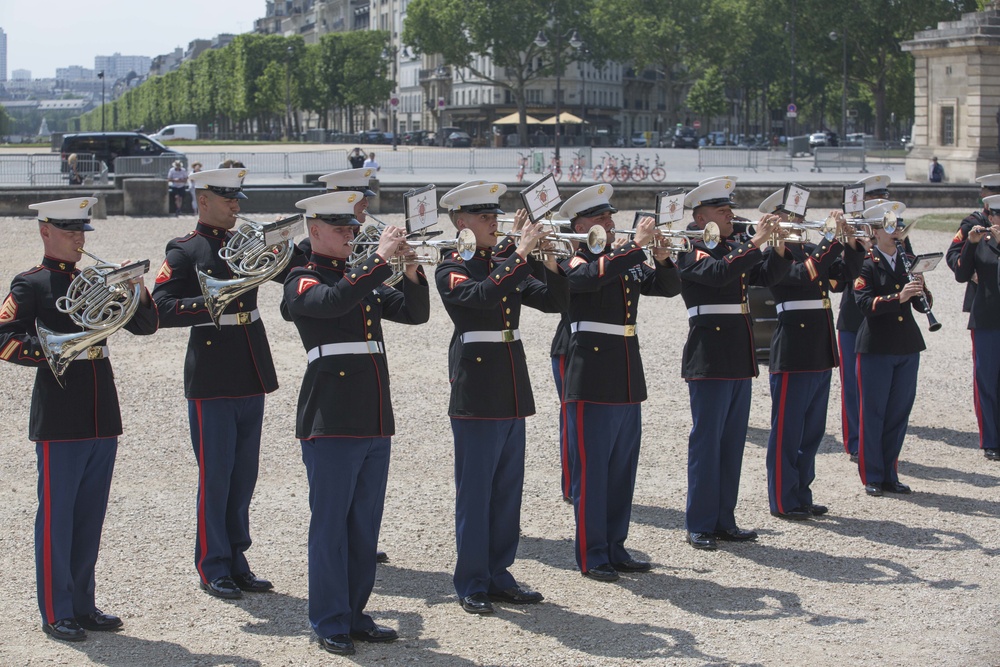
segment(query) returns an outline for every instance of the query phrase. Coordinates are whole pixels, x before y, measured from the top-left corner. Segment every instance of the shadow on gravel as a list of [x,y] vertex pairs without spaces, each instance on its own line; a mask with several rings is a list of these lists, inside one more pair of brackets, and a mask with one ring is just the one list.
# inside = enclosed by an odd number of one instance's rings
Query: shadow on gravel
[[223,665],[230,667],[261,667],[261,663],[254,659],[236,655],[196,653],[181,645],[171,642],[145,639],[120,633],[89,633],[87,641],[68,645],[86,655],[93,664],[120,667],[124,665],[196,665],[208,667]]
[[[971,473],[944,467],[930,466],[903,461],[905,462],[900,462],[900,470],[903,474],[931,481],[951,481],[964,483],[979,488],[994,488],[1000,485],[1000,477],[979,473]],[[984,459],[983,463],[990,463]]]
[[915,436],[930,442],[940,442],[946,445],[968,449],[979,449],[979,433],[942,427],[927,427],[910,425],[907,429],[907,436]]
[[[770,434],[770,429],[764,429],[750,426],[747,431],[747,443],[761,448],[766,449],[768,445],[768,441]],[[843,444],[839,437],[826,432],[818,450],[818,454],[835,453],[844,453]]]
[[[732,664],[729,659],[705,654],[697,648],[699,641],[694,633],[682,629],[661,627],[647,623],[619,622],[575,612],[552,602],[547,601],[528,609],[519,609],[515,606],[496,604],[497,616],[520,626],[525,632],[552,637],[568,648],[596,657],[611,658],[626,658],[632,660],[657,659],[661,660],[696,659],[706,664]],[[644,584],[650,575],[643,575]]]
[[902,502],[911,502],[922,507],[936,508],[941,511],[962,514],[970,516],[994,519],[1000,515],[1000,502],[988,500],[968,498],[960,496],[948,495],[915,491],[913,494],[895,497]]
[[635,504],[632,509],[631,521],[659,528],[670,531],[677,530],[683,531],[685,526],[685,512],[681,510],[667,507],[654,506]]
[[266,593],[246,594],[243,599],[231,602],[253,616],[255,620],[242,625],[241,630],[250,634],[266,636],[307,636],[311,631],[308,619],[308,609],[307,600],[277,592],[270,591]]
[[868,520],[845,516],[835,516],[831,514],[808,522],[810,528],[826,530],[845,537],[862,538],[877,542],[909,549],[937,551],[957,551],[982,549],[980,542],[968,534],[926,526],[908,526],[898,522],[882,520]]
[[[712,619],[738,621],[769,621],[782,618],[806,617],[806,622],[820,627],[844,623],[863,623],[864,619],[851,619],[827,616],[816,616],[803,609],[801,600],[797,594],[788,591],[734,586],[727,587],[706,579],[690,579],[659,572],[622,576],[617,585],[629,590],[638,596],[667,601],[688,613]],[[738,552],[760,549],[760,545],[753,545],[746,549],[733,549],[733,554],[746,555]]]
[[845,556],[841,555],[835,556],[816,551],[781,548],[760,544],[746,549],[734,549],[733,554],[738,557],[745,558],[761,566],[791,572],[805,578],[832,583],[878,585],[922,584],[933,588],[950,590],[959,588],[968,589],[979,588],[978,584],[966,584],[952,579],[936,580],[923,578],[915,574],[909,567],[887,559]]

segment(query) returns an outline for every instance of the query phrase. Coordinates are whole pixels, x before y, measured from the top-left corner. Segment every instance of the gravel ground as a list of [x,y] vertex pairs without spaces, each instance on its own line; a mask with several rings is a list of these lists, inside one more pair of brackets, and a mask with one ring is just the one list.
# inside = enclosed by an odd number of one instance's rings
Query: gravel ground
[[[98,567],[98,605],[123,617],[126,629],[72,646],[43,636],[35,600],[33,550],[36,474],[34,448],[25,438],[32,372],[0,363],[0,392],[5,418],[0,426],[0,559],[4,621],[0,628],[0,665],[314,665],[352,662],[364,665],[638,665],[774,664],[997,665],[999,640],[996,572],[1000,468],[979,454],[971,384],[970,340],[960,308],[962,289],[944,266],[929,278],[943,330],[925,336],[917,399],[900,465],[901,479],[915,489],[912,496],[868,498],[840,443],[839,399],[830,400],[826,438],[817,460],[816,500],[832,507],[827,518],[791,524],[769,516],[764,461],[771,409],[766,374],[756,380],[737,516],[741,526],[761,532],[758,544],[724,544],[714,554],[697,551],[684,544],[683,517],[686,489],[686,443],[690,420],[687,392],[678,370],[687,327],[681,301],[644,300],[640,320],[650,398],[644,408],[645,432],[628,547],[656,564],[653,573],[624,576],[616,585],[583,579],[574,568],[572,510],[560,498],[557,441],[557,406],[547,353],[556,318],[527,310],[521,321],[539,412],[529,420],[521,547],[512,571],[519,581],[546,594],[544,604],[525,608],[499,606],[495,617],[478,618],[460,610],[451,583],[454,556],[452,447],[447,408],[446,350],[452,326],[435,296],[429,326],[386,325],[397,425],[381,542],[392,561],[380,568],[369,610],[378,622],[397,628],[402,640],[390,645],[361,645],[351,660],[320,651],[307,620],[307,484],[292,426],[304,355],[294,328],[278,316],[279,287],[264,286],[259,295],[282,387],[267,399],[260,477],[252,509],[253,546],[247,554],[255,572],[275,581],[275,592],[226,603],[200,592],[192,560],[196,478],[180,375],[188,332],[170,328],[146,339],[119,333],[111,340],[125,424]],[[126,257],[151,259],[150,285],[167,241],[192,229],[193,218],[98,220],[87,249],[114,262]],[[2,219],[8,241],[0,262],[2,284],[42,256],[34,221]],[[913,240],[918,250],[946,249],[950,233],[916,230]],[[618,221],[631,223],[632,212],[621,212]]]

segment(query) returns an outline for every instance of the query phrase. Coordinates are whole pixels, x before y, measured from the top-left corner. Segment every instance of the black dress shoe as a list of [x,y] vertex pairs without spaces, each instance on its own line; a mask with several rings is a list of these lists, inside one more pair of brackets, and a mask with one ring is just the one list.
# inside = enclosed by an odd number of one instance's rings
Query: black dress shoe
[[513,604],[535,604],[544,600],[544,596],[540,593],[533,591],[524,589],[519,586],[514,586],[502,591],[496,592],[490,592],[488,596],[490,600],[505,602]]
[[242,592],[232,577],[224,576],[207,583],[201,583],[200,588],[212,596],[225,599],[238,599],[242,598]]
[[859,463],[859,455],[857,454],[851,454],[850,453],[849,458],[852,463]]
[[994,448],[984,448],[984,457],[989,460],[997,461],[1000,460],[1000,449]]
[[355,647],[350,635],[346,634],[338,634],[323,638],[320,638],[319,643],[322,648],[327,652],[339,655],[353,655],[355,652]]
[[867,495],[872,496],[878,497],[883,495],[883,490],[881,485],[877,484],[865,484],[865,491]]
[[86,631],[79,625],[75,619],[70,618],[59,620],[53,623],[46,623],[42,625],[43,631],[55,639],[72,642],[76,642],[85,640],[87,636]]
[[372,628],[361,631],[351,631],[350,637],[359,641],[376,643],[381,642],[390,642],[398,639],[398,634],[394,629],[376,625]]
[[800,521],[807,520],[812,517],[812,513],[808,510],[804,508],[797,508],[782,512],[771,512],[771,515],[782,519]]
[[460,603],[462,607],[466,612],[474,614],[489,614],[494,613],[494,609],[490,600],[486,593],[473,593],[475,594],[461,598]]
[[904,484],[897,482],[885,482],[882,486],[884,491],[899,494],[911,494],[912,492],[910,487]]
[[232,579],[240,590],[247,592],[265,592],[273,589],[273,583],[265,579],[259,578],[253,573],[248,571],[242,574],[233,574]]
[[715,531],[714,536],[717,540],[736,542],[742,542],[755,541],[758,537],[757,531],[733,528],[722,531]]
[[691,532],[687,534],[686,541],[693,547],[697,549],[708,550],[717,550],[717,542],[713,533],[703,533]]
[[814,516],[819,516],[824,515],[828,513],[828,507],[821,505],[815,504],[811,504],[803,508],[808,511]]
[[122,619],[114,615],[104,613],[99,610],[95,610],[89,614],[75,617],[77,622],[84,630],[97,631],[114,631],[120,629],[123,625]]
[[616,582],[620,577],[619,573],[611,565],[607,563],[587,570],[581,574],[584,576],[602,582]]
[[389,558],[386,552],[380,550],[376,552],[376,563],[384,564],[389,562]]
[[631,557],[624,561],[612,563],[611,564],[614,569],[619,572],[647,572],[652,569],[652,565],[650,562],[638,560]]

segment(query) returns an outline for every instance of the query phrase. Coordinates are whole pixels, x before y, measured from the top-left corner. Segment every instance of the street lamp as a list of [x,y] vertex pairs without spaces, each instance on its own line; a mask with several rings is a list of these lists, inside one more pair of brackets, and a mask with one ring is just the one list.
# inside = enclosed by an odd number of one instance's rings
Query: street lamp
[[101,113],[102,120],[101,131],[105,133],[105,77],[104,70],[100,70],[97,76],[101,80],[102,84],[102,103],[101,107],[102,115]]
[[286,110],[285,141],[289,140],[291,136],[291,117],[292,113],[291,109],[290,86],[290,68],[292,56],[294,52],[293,46],[289,45],[286,50]]
[[848,86],[847,69],[847,42],[846,25],[843,32],[839,34],[835,31],[829,32],[829,37],[833,42],[838,39],[842,39],[843,45],[843,69],[842,92],[842,120],[841,129],[842,141],[846,140],[847,128],[847,90]]
[[[561,126],[560,118],[561,112],[561,57],[563,36],[557,26],[556,33],[555,57],[556,92],[555,105],[555,161],[558,165],[560,160]],[[544,49],[549,45],[549,41],[541,29],[533,42],[540,48]],[[568,42],[575,50],[584,45],[576,30],[573,30]]]

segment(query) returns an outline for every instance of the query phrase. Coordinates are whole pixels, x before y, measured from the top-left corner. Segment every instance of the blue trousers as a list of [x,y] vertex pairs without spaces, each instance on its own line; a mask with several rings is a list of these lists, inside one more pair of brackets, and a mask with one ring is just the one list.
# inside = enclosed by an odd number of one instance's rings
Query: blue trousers
[[49,623],[90,613],[95,610],[95,569],[117,451],[117,437],[73,441],[42,441],[36,443],[38,475],[38,507],[35,524],[35,558],[37,597],[43,623]]
[[562,498],[571,499],[571,465],[570,458],[572,454],[568,446],[568,438],[566,421],[567,407],[562,401],[562,392],[564,372],[565,354],[552,358],[552,366],[553,376],[557,392],[560,399],[559,430],[561,480]]
[[896,466],[906,433],[909,415],[915,399],[917,378],[919,366],[919,353],[900,355],[858,354],[858,369],[861,401],[859,455],[859,468],[863,484],[878,484],[898,482]]
[[687,532],[708,533],[736,528],[735,514],[751,401],[751,379],[730,380],[708,379],[688,381],[693,426],[689,437],[688,460],[688,489],[686,515]]
[[517,584],[508,570],[515,560],[519,538],[525,450],[525,422],[523,418],[493,420],[451,418],[455,447],[456,525],[457,559],[453,581],[459,598],[479,593],[500,592]]
[[390,437],[366,438],[320,437],[300,441],[309,484],[309,501],[311,513],[308,542],[309,618],[314,631],[321,637],[371,629],[376,624],[364,611],[374,585],[376,573],[376,549],[383,511],[390,456]]
[[842,429],[845,452],[854,455],[858,455],[859,429],[858,425],[859,415],[859,403],[857,373],[857,359],[855,351],[856,332],[845,331],[841,330],[838,334],[839,348],[842,409]]
[[574,452],[572,459],[572,492],[576,521],[575,553],[578,566],[583,573],[605,564],[627,561],[630,557],[624,546],[628,534],[641,440],[641,404],[607,404],[576,401],[567,403],[567,429],[570,444]]
[[799,508],[806,508],[814,504],[810,486],[815,477],[815,457],[824,436],[831,378],[831,370],[811,372],[770,373],[770,386],[772,399],[771,428],[766,459],[770,511],[784,513]]
[[264,405],[264,394],[243,398],[189,399],[189,419],[192,443],[199,468],[195,564],[202,581],[207,583],[220,577],[243,574],[250,571],[244,553],[251,545],[249,526],[249,507],[257,480]]
[[980,437],[980,447],[986,449],[1000,448],[1000,375],[1000,330],[977,329],[971,331],[974,365],[974,399]]

